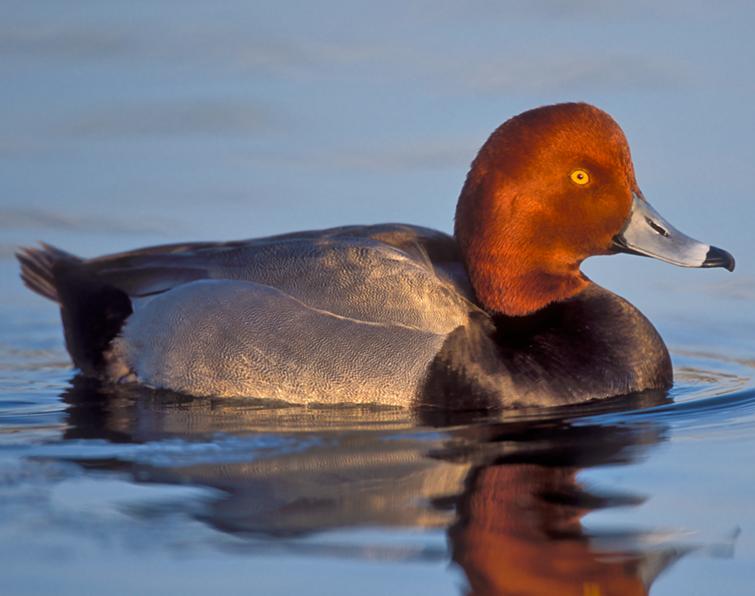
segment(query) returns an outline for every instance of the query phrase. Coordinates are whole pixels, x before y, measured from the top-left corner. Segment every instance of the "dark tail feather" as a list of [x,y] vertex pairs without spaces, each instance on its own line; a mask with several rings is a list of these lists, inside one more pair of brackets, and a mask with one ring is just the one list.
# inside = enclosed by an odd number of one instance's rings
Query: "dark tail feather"
[[26,286],[35,292],[60,304],[67,348],[76,366],[87,375],[97,376],[104,367],[104,355],[111,342],[120,331],[124,321],[133,312],[129,296],[123,291],[104,282],[86,268],[80,258],[47,244],[42,244],[41,248],[22,248],[16,254],[21,266],[21,276]]
[[21,277],[25,285],[33,291],[53,301],[60,302],[55,280],[54,269],[60,262],[81,263],[80,258],[47,244],[42,243],[41,248],[31,247],[25,247],[18,250],[16,256],[21,265]]

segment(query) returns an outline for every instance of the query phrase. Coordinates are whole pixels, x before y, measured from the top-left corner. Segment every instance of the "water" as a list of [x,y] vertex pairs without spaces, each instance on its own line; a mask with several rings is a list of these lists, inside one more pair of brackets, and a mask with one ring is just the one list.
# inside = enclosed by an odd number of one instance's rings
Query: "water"
[[[745,2],[567,3],[554,0],[526,3],[340,3],[208,6],[203,3],[27,3],[4,1],[0,37],[0,247],[0,594],[290,594],[457,594],[461,593],[636,594],[750,594],[755,577],[755,330],[751,182],[754,79],[752,72],[754,7]],[[388,409],[302,409],[249,400],[205,400],[132,389],[116,390],[79,379],[70,368],[55,307],[20,287],[12,247],[42,239],[87,256],[157,242],[245,237],[338,224],[404,221],[447,230],[467,165],[485,136],[506,117],[531,106],[567,99],[591,100],[615,115],[628,133],[641,186],[652,203],[680,229],[734,252],[738,271],[689,271],[629,256],[594,259],[585,268],[592,278],[629,299],[654,321],[672,351],[677,382],[670,392],[632,396],[580,408],[525,412],[498,418],[419,415]]]

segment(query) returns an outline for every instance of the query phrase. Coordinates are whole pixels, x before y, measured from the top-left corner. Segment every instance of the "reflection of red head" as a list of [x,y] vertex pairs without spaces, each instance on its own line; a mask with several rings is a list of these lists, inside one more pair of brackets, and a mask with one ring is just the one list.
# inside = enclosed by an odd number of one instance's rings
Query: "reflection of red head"
[[475,595],[558,596],[624,596],[645,595],[649,592],[639,574],[641,554],[595,552],[581,531],[580,518],[587,513],[587,509],[548,501],[544,496],[575,493],[577,469],[571,468],[553,468],[534,465],[501,465],[482,469],[462,501],[459,513],[460,520],[450,532],[454,559],[464,570],[470,585],[470,593]]
[[637,190],[628,144],[621,129],[608,114],[587,104],[573,103],[543,107],[524,112],[501,125],[489,138],[474,161],[460,196],[456,213],[455,234],[478,299],[487,309],[510,315],[526,315],[550,303],[573,296],[589,283],[579,271],[579,264],[589,256],[608,253],[614,236],[620,232],[631,212],[632,192]]

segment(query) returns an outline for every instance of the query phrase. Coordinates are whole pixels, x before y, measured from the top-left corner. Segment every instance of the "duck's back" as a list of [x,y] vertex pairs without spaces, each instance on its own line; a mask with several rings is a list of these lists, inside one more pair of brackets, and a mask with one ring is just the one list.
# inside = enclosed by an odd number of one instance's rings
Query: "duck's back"
[[452,237],[432,230],[397,224],[340,228],[231,243],[174,245],[150,248],[83,261],[77,269],[128,296],[133,310],[103,359],[103,370],[110,379],[130,380],[196,395],[272,397],[300,403],[375,403],[407,406],[416,394],[426,371],[450,332],[467,322],[470,311],[476,311]]
[[155,247],[92,259],[84,265],[102,280],[124,291],[134,299],[149,298],[193,281],[206,279],[254,282],[277,289],[313,308],[365,322],[399,324],[435,332],[447,332],[450,323],[459,322],[458,315],[470,306],[471,292],[453,239],[446,234],[425,228],[396,224],[353,226],[306,232],[228,243],[198,243]]

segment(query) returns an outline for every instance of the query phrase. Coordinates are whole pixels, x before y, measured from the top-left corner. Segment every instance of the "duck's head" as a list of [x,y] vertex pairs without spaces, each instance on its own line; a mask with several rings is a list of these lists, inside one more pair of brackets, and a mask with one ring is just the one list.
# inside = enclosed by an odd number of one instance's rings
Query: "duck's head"
[[735,267],[731,254],[683,235],[667,222],[645,200],[636,181],[628,144],[620,126],[606,113],[586,103],[567,103],[538,108],[523,113],[502,124],[488,139],[473,162],[460,196],[456,214],[455,235],[477,297],[488,310],[514,316],[530,314],[553,302],[574,297],[591,282],[580,272],[580,263],[589,256],[626,252],[654,257],[684,267]]

